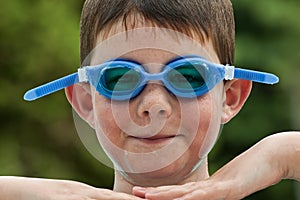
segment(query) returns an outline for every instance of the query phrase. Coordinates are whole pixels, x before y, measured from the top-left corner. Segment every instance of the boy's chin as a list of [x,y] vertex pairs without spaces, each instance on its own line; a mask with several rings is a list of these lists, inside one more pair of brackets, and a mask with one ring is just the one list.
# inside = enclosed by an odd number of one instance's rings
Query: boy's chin
[[192,173],[196,172],[195,171],[195,167],[199,163],[195,162],[194,163],[184,162],[181,158],[173,163],[166,167],[153,171],[145,173],[128,173],[122,172],[123,176],[130,182],[134,185],[136,185],[146,187],[154,187],[164,185],[172,185],[181,184],[188,177],[192,176]]

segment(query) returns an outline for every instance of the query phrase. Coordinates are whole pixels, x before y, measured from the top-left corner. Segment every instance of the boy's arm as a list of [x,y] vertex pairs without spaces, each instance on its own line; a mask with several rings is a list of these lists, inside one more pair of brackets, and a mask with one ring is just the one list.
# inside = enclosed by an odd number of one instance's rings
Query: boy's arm
[[[281,156],[281,164],[286,167],[286,171],[287,173],[285,178],[290,179],[295,179],[299,181],[300,181],[300,132],[287,132],[289,133],[284,133],[277,135],[279,137],[274,137],[274,140],[279,144],[278,146],[283,149],[280,156]],[[279,151],[280,153],[280,148]]]
[[145,197],[150,200],[163,199],[187,199],[191,200],[212,199],[241,199],[257,191],[277,183],[281,180],[286,178],[300,180],[300,132],[287,132],[273,135],[267,137],[242,154],[237,157],[223,167],[205,181],[190,183],[180,186],[167,186],[155,188],[134,188],[133,193],[138,196]]
[[73,181],[44,179],[36,178],[14,177],[0,176],[0,200],[65,200],[72,200],[76,199],[95,200],[139,200],[140,198],[132,196],[127,194],[114,192],[110,190],[106,189],[101,189],[90,186],[79,182]]

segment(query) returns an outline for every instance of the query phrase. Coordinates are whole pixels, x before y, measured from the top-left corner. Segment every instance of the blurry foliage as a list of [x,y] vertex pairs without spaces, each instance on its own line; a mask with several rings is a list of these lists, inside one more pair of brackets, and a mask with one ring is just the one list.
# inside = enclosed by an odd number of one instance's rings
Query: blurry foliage
[[[1,116],[0,129],[0,175],[15,175],[67,179],[77,180],[99,187],[111,187],[113,182],[113,171],[101,164],[89,154],[82,144],[76,133],[72,116],[72,110],[66,100],[62,91],[33,103],[23,102],[22,97],[26,90],[40,84],[72,72],[79,66],[79,21],[83,0],[77,1],[69,0],[61,1],[57,0],[47,1],[30,0],[26,1],[16,0],[2,2],[0,13],[0,81],[1,88],[0,103]],[[242,67],[265,70],[278,74],[281,79],[279,84],[273,86],[254,84],[252,93],[240,114],[224,127],[222,135],[210,156],[211,173],[267,135],[280,131],[295,129],[299,129],[293,122],[292,117],[300,114],[294,113],[296,109],[292,99],[298,93],[300,53],[299,47],[300,41],[300,11],[300,0],[266,0],[262,1],[238,0],[233,0],[236,18],[236,57],[235,64]],[[252,195],[245,199],[295,199],[293,181],[283,181],[282,183]]]

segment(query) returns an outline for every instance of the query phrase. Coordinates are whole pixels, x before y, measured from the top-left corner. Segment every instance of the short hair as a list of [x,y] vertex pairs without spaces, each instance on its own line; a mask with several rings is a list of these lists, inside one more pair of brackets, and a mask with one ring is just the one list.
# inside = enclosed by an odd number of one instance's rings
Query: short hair
[[86,0],[83,7],[80,25],[80,52],[81,64],[84,60],[95,47],[98,34],[102,31],[107,31],[117,22],[122,20],[125,30],[128,17],[132,14],[138,14],[146,20],[159,27],[166,28],[170,28],[174,30],[185,34],[191,37],[196,33],[202,43],[209,38],[212,42],[214,48],[221,63],[232,65],[234,60],[235,32],[235,25],[232,4],[230,0]]

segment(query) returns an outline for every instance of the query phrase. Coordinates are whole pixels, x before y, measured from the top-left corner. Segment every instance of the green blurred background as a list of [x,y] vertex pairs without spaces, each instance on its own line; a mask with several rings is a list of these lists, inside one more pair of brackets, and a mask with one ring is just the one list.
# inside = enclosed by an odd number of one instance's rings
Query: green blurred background
[[[0,102],[0,175],[13,175],[78,180],[99,187],[111,188],[113,183],[113,171],[96,160],[85,148],[78,136],[73,121],[72,110],[66,100],[62,91],[34,102],[29,103],[22,100],[22,96],[26,90],[41,83],[49,81],[72,72],[79,66],[79,21],[83,0],[54,0],[50,1],[32,0],[11,0],[1,2],[0,15],[0,82],[1,89]],[[210,156],[210,169],[211,173],[267,135],[280,131],[300,129],[300,91],[298,87],[300,81],[298,75],[300,71],[300,52],[299,48],[300,40],[300,0],[265,0],[261,1],[239,0],[233,0],[236,18],[236,65],[249,67],[273,72],[281,76],[280,84],[273,86],[254,84],[253,91],[242,112],[224,128],[222,135]],[[294,181],[286,180],[276,185],[252,195],[245,199],[296,199],[299,192],[299,184]]]

